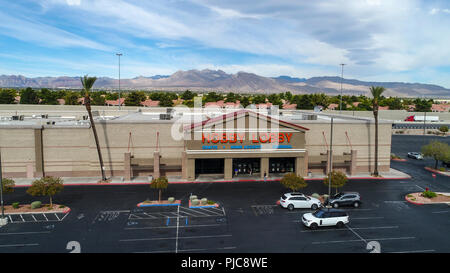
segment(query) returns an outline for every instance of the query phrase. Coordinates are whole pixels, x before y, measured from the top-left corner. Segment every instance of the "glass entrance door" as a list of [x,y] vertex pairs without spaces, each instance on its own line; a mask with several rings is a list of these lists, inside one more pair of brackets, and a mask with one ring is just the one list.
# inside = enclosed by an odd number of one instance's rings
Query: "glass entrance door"
[[295,172],[295,158],[270,158],[269,161],[269,173],[286,173]]
[[233,161],[233,176],[240,175],[253,175],[260,172],[260,158],[234,158]]

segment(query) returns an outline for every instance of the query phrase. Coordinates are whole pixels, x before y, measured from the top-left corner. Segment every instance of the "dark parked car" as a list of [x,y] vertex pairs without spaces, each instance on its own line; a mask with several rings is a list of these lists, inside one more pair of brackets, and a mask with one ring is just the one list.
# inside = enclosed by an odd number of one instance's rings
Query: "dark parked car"
[[361,199],[359,193],[355,192],[342,192],[340,193],[335,194],[337,195],[331,196],[327,201],[327,205],[329,201],[329,203],[332,207],[337,208],[341,206],[352,206],[356,208],[360,206],[361,204]]

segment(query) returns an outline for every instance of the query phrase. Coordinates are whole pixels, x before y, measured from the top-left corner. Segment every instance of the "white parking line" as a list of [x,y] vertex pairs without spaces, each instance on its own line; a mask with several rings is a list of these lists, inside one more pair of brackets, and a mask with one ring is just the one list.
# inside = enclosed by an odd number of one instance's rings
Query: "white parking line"
[[[382,226],[380,227],[365,227],[353,228],[353,230],[364,230],[381,229],[394,229],[399,227],[397,226]],[[338,229],[333,229],[315,230],[310,230],[300,231],[303,232],[318,232],[335,231],[345,231],[349,230],[345,228],[340,228]]]
[[58,220],[59,221],[61,221],[57,214],[55,212],[54,214],[55,216]]
[[429,252],[433,252],[436,250],[414,250],[412,251],[408,251],[392,252],[385,252],[388,253],[418,253]]
[[37,222],[37,220],[33,214],[31,214],[31,215],[35,222]]
[[[221,247],[223,248],[207,249],[183,249],[178,251],[181,252],[188,252],[199,251],[216,250],[223,250],[236,249],[236,247]],[[174,251],[166,250],[160,250],[162,251],[157,251],[139,252],[132,252],[135,253],[171,253]]]
[[185,211],[182,211],[180,212],[191,216],[197,216],[197,215],[190,213],[189,213]]
[[178,237],[172,237],[154,238],[150,238],[132,239],[128,239],[118,240],[124,242],[141,241],[145,241],[162,240],[187,239],[195,239],[208,238],[212,238],[229,237],[233,235],[229,234],[227,235],[223,235],[205,236],[194,236]]
[[350,220],[362,220],[377,219],[382,219],[385,217],[350,217]]
[[[155,229],[164,229],[177,228],[177,226],[159,226],[155,227],[146,227],[128,228],[124,228],[124,230],[138,230]],[[208,227],[219,226],[223,226],[223,224],[210,224],[208,225],[190,225],[186,226],[180,225],[179,228],[186,228],[203,227]]]
[[46,213],[42,213],[42,214],[45,218],[48,222],[48,219],[45,214]]
[[14,222],[11,217],[11,215],[8,215],[9,218],[11,223],[13,223]]
[[21,213],[20,216],[23,222],[25,222],[24,218],[23,217]]
[[[415,237],[399,237],[397,238],[382,238],[366,239],[366,241],[377,241],[394,240],[406,240],[415,239]],[[343,240],[341,241],[331,241],[317,242],[313,242],[313,244],[319,244],[336,243],[340,243],[355,242],[359,242],[363,240]]]
[[414,185],[423,191],[424,191],[426,190],[421,187],[417,185]]
[[45,231],[41,232],[25,232],[9,233],[0,233],[0,235],[18,235],[33,234],[47,234],[52,232],[49,231]]
[[202,209],[201,210],[209,212],[207,213],[211,213],[215,214],[211,216],[217,216],[215,215],[220,216],[222,216],[222,214],[220,213],[208,210],[205,208],[196,208],[198,209]]
[[34,243],[31,244],[22,244],[6,245],[0,245],[0,247],[17,247],[32,246],[36,246],[40,244]]
[[[179,230],[179,217],[177,217],[177,225],[176,238],[176,246],[175,253],[178,253],[178,246]],[[177,216],[179,215],[179,205],[178,208],[178,212]]]
[[450,211],[437,211],[435,212],[431,212],[434,213],[449,213]]

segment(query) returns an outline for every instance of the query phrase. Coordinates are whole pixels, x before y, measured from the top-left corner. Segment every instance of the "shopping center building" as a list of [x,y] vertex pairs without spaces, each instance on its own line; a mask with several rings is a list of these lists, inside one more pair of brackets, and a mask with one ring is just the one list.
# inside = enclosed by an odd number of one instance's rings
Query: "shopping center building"
[[[137,176],[165,176],[179,180],[194,181],[207,176],[228,180],[244,177],[258,178],[278,176],[291,172],[307,177],[313,173],[327,173],[330,167],[330,150],[332,145],[332,170],[341,170],[350,175],[373,172],[375,155],[375,126],[373,118],[360,118],[294,110],[286,111],[248,109],[220,110],[201,109],[194,112],[190,109],[172,109],[158,108],[146,112],[142,110],[107,116],[96,113],[95,119],[106,175],[123,177],[125,182]],[[41,115],[26,115],[2,116],[0,123],[0,144],[4,177],[39,177],[46,175],[65,177],[83,177],[100,176],[99,161],[93,134],[86,116],[48,116],[43,111]],[[379,171],[390,171],[391,134],[392,122],[381,120],[379,126]],[[331,127],[333,127],[333,138],[331,141]]]

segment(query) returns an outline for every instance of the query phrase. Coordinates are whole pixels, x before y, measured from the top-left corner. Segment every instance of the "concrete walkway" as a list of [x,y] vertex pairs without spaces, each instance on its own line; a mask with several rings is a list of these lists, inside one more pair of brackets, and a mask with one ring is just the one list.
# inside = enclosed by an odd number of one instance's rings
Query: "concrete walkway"
[[[148,176],[142,177],[135,177],[130,181],[124,181],[122,177],[111,177],[111,182],[105,183],[99,183],[102,177],[62,177],[65,186],[73,186],[90,185],[94,186],[105,185],[130,185],[149,184],[150,180]],[[241,176],[235,177],[231,180],[224,180],[222,175],[202,175],[194,181],[183,180],[180,176],[168,176],[169,183],[174,184],[192,183],[231,182],[248,182],[265,181],[258,176]],[[411,177],[405,173],[399,171],[391,168],[389,172],[380,172],[381,177],[374,177],[367,173],[363,173],[353,176],[348,176],[348,178],[352,180],[358,179],[387,180],[397,179],[399,180],[410,179]],[[30,186],[34,179],[28,178],[13,178],[17,187],[26,187]],[[322,174],[313,174],[310,176],[304,178],[307,180],[321,180],[326,176]],[[279,181],[282,177],[282,175],[275,175],[267,178],[266,181]]]

